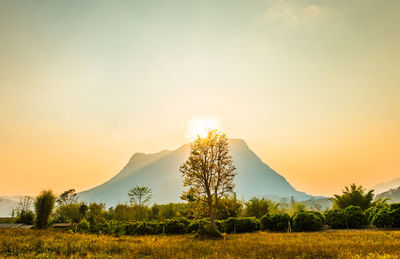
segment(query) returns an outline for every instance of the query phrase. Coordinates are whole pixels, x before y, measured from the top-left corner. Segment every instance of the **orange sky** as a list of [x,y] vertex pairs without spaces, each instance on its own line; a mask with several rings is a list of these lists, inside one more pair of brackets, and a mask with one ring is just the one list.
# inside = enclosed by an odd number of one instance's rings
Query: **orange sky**
[[174,0],[167,4],[163,2],[123,1],[118,5],[106,1],[65,3],[51,1],[38,3],[27,2],[0,3],[0,176],[0,195],[28,194],[33,196],[46,187],[58,192],[71,188],[81,191],[99,184],[115,175],[135,152],[157,152],[163,149],[174,149],[190,141],[188,134],[190,121],[196,118],[212,117],[230,137],[243,138],[262,160],[285,177],[296,189],[315,195],[332,195],[353,182],[369,187],[400,176],[400,37],[398,32],[400,1],[393,1],[380,5],[373,1],[301,1],[290,0],[272,1],[217,1],[185,2]]

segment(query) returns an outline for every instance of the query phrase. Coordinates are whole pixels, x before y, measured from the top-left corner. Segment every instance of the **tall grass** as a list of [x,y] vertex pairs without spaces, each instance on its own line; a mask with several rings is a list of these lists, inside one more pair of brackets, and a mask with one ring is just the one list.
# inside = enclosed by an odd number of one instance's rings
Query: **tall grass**
[[34,203],[36,215],[35,226],[36,227],[40,229],[46,228],[48,224],[49,220],[49,218],[53,210],[56,197],[54,193],[50,190],[43,190],[36,198]]
[[225,240],[198,239],[190,235],[170,236],[144,236],[134,237],[130,236],[116,237],[102,235],[84,234],[71,234],[63,232],[56,232],[49,230],[22,230],[14,229],[0,230],[0,257],[29,258],[40,257],[44,258],[69,257],[122,258],[264,258],[383,258],[400,258],[400,231],[342,231],[303,233],[276,233],[260,232],[249,234],[237,234],[227,235]]

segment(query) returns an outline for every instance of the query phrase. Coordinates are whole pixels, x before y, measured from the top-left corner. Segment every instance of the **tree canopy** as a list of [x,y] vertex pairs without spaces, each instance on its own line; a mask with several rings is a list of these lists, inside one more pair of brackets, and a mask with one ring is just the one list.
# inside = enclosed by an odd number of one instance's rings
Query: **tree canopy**
[[191,151],[188,159],[180,166],[180,171],[184,179],[184,187],[189,187],[188,191],[182,195],[196,201],[205,202],[208,206],[209,214],[212,226],[215,227],[216,205],[220,199],[226,195],[233,193],[234,186],[233,181],[236,169],[233,163],[231,155],[229,153],[229,147],[228,138],[225,134],[221,133],[216,130],[209,130],[207,136],[203,138],[198,135],[191,145]]
[[131,189],[128,193],[128,195],[130,198],[130,202],[138,205],[141,206],[148,202],[152,197],[152,191],[149,187],[143,186],[135,186],[135,187]]
[[344,190],[343,191],[342,195],[337,195],[336,193],[332,199],[334,203],[333,206],[336,208],[344,209],[351,205],[358,206],[363,210],[367,209],[371,206],[374,195],[373,190],[369,190],[367,193],[365,188],[361,186],[358,186],[354,183],[349,186],[346,186]]

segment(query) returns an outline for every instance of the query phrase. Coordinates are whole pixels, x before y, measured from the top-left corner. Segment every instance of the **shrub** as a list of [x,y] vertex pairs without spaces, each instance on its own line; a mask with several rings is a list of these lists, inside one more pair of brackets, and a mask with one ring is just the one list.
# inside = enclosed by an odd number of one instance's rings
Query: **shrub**
[[102,234],[112,234],[111,227],[110,229],[110,224],[107,222],[95,222],[93,223],[89,221],[90,225],[90,231],[91,233]]
[[82,218],[82,216],[79,209],[81,205],[77,203],[73,203],[71,204],[66,204],[59,207],[57,209],[55,214],[59,217],[65,219],[67,220],[64,222],[70,222],[79,223]]
[[345,214],[344,210],[340,209],[333,209],[326,212],[325,211],[325,216],[326,222],[330,227],[334,229],[347,228],[346,214]]
[[400,203],[394,203],[389,205],[390,212],[393,219],[393,227],[399,228],[400,226]]
[[90,230],[90,226],[89,222],[85,220],[81,220],[77,225],[76,227],[77,231],[78,232],[82,233],[86,232]]
[[378,208],[374,206],[369,208],[365,211],[364,212],[365,216],[366,216],[369,223],[371,223],[373,218],[375,215],[379,210],[379,208]]
[[127,235],[136,235],[157,234],[161,234],[162,232],[162,225],[158,222],[153,221],[149,222],[144,222],[138,221],[136,222],[131,222],[127,224],[126,223],[123,227],[118,225],[113,227],[113,233],[117,234],[121,234],[123,233]]
[[34,204],[35,208],[36,216],[35,224],[37,228],[42,229],[47,227],[49,222],[49,218],[53,210],[56,197],[53,193],[52,191],[48,190],[46,191],[42,191],[39,195],[35,200]]
[[278,205],[277,203],[272,201],[265,198],[259,198],[253,197],[253,198],[246,202],[245,205],[245,213],[244,211],[245,216],[249,217],[253,217],[260,218],[267,213],[277,209]]
[[389,205],[389,209],[392,210],[400,209],[400,203],[393,203]]
[[32,225],[34,221],[34,215],[33,211],[27,210],[22,210],[19,214],[17,219],[16,219],[15,223],[21,223],[29,225]]
[[349,206],[345,209],[344,210],[345,216],[346,214],[347,226],[350,228],[357,228],[361,226],[368,225],[368,220],[366,216],[363,212],[361,208],[357,206],[356,206],[353,205]]
[[293,229],[296,231],[315,231],[320,229],[322,225],[322,221],[321,218],[314,213],[309,211],[301,211],[296,213],[293,217]]
[[321,219],[322,224],[325,224],[326,222],[324,215],[320,212],[318,211],[309,211],[311,212]]
[[226,233],[238,233],[253,232],[260,229],[260,221],[257,219],[253,217],[246,217],[242,218],[230,217],[225,222],[225,228]]
[[188,219],[184,218],[174,218],[176,219],[172,219],[166,220],[164,225],[165,227],[165,233],[168,234],[183,234],[186,232],[186,228],[190,223],[190,221]]
[[261,218],[261,229],[263,230],[280,231],[284,231],[288,229],[288,223],[292,224],[291,219],[291,218],[287,213],[282,214],[268,213]]
[[393,217],[390,210],[388,209],[380,209],[375,215],[372,220],[372,224],[376,227],[381,228],[391,227],[393,222]]

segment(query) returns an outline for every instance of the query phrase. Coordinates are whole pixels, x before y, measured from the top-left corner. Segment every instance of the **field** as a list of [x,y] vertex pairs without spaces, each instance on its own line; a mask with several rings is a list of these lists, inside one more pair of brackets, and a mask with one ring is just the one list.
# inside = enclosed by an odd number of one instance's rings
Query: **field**
[[89,234],[76,234],[46,230],[27,230],[9,229],[0,231],[0,258],[52,258],[57,257],[121,258],[266,258],[400,258],[400,231],[384,231],[360,230],[305,233],[274,233],[260,232],[248,234],[237,234],[227,235],[225,240],[201,240],[191,235],[161,236],[140,236],[136,237],[128,236],[117,237]]

